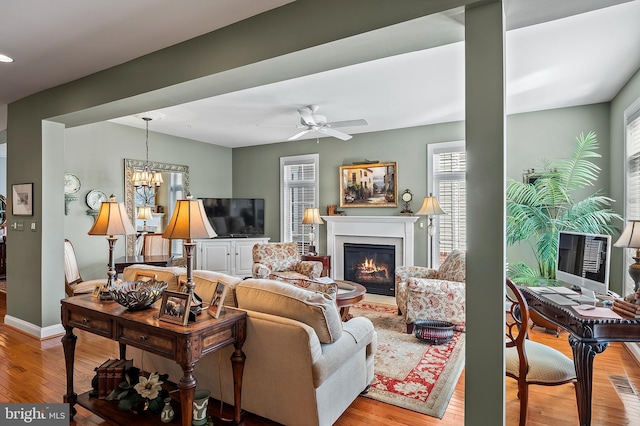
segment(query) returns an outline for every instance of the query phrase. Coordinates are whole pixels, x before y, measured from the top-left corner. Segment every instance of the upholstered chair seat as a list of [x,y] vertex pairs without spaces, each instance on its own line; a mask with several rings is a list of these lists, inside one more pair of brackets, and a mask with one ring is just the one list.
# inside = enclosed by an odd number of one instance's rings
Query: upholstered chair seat
[[460,327],[464,327],[466,311],[465,292],[466,269],[465,264],[465,252],[460,250],[453,250],[447,257],[439,269],[435,269],[416,266],[401,266],[396,268],[395,275],[395,295],[399,315],[403,315],[407,326],[407,332],[411,334],[415,320],[437,320],[450,322]]

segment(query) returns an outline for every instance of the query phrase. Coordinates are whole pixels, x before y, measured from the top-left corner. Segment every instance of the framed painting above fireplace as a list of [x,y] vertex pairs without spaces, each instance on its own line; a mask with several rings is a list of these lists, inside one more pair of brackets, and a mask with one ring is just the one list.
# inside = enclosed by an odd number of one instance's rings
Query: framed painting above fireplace
[[357,164],[340,166],[340,207],[397,207],[397,162],[386,162],[385,163]]

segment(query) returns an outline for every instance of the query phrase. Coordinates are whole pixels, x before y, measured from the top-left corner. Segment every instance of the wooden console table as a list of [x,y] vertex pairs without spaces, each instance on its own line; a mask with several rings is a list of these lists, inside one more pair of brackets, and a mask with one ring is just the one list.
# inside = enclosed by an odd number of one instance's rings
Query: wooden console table
[[[114,301],[100,301],[87,294],[63,299],[61,303],[62,324],[66,332],[62,339],[65,358],[67,389],[63,401],[70,404],[72,419],[76,411],[74,407],[76,403],[104,418],[120,424],[124,415],[134,415],[124,412],[118,412],[114,402],[87,397],[88,392],[79,396],[74,391],[74,361],[77,336],[72,333],[75,327],[119,342],[120,359],[126,359],[126,344],[173,360],[181,366],[183,374],[178,383],[181,410],[176,410],[176,416],[181,411],[182,426],[192,426],[192,407],[196,385],[196,380],[192,373],[195,365],[200,358],[221,348],[233,344],[235,349],[231,357],[234,386],[234,420],[237,425],[241,422],[241,392],[245,355],[242,350],[246,332],[246,312],[225,307],[219,319],[215,319],[205,313],[199,315],[196,321],[183,326],[157,320],[160,301],[150,309],[135,311],[129,311]],[[155,424],[160,421],[159,414],[147,423],[144,418],[132,419],[139,424]]]
[[546,319],[570,332],[569,341],[572,349],[577,378],[577,401],[580,426],[589,426],[591,422],[593,362],[595,355],[603,352],[608,346],[610,342],[640,342],[640,319],[620,319],[585,317],[577,313],[572,307],[559,305],[532,290],[525,286],[520,288],[531,310],[537,312]]

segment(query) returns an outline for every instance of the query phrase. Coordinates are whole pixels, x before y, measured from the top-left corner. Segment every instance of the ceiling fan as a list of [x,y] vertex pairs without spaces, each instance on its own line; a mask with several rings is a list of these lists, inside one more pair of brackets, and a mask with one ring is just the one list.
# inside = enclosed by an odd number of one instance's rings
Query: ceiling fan
[[368,125],[368,122],[364,119],[342,121],[332,122],[328,122],[325,116],[316,113],[319,107],[316,105],[311,105],[297,110],[300,115],[300,123],[297,127],[303,130],[289,138],[289,141],[297,139],[310,132],[318,132],[344,140],[349,140],[353,136],[334,129],[338,127],[350,127],[355,126]]

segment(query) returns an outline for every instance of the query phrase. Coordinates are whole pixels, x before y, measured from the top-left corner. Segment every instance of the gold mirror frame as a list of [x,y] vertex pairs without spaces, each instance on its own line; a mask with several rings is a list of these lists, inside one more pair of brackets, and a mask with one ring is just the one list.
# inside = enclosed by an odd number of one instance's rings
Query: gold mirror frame
[[4,227],[6,225],[7,217],[7,213],[6,198],[4,195],[0,195],[0,223],[0,227]]
[[[124,178],[125,190],[125,205],[127,213],[131,221],[135,224],[135,191],[132,179],[134,171],[142,169],[147,163],[143,160],[125,159],[125,174]],[[164,173],[181,173],[183,177],[183,188],[185,194],[189,192],[189,170],[188,166],[167,163],[148,161],[149,169]],[[131,235],[126,237],[126,252],[127,256],[134,256],[136,236]],[[166,213],[170,218],[173,212],[174,206],[166,206]]]

